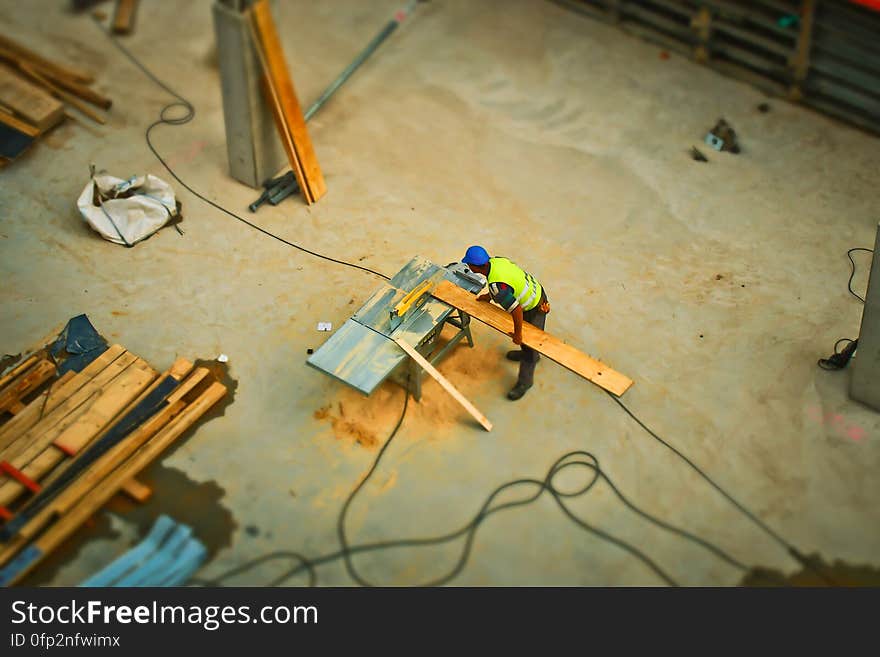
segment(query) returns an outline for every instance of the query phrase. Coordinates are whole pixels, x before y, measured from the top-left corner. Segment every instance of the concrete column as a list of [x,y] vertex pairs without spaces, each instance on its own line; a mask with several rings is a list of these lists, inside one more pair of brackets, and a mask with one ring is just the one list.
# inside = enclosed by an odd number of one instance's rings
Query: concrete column
[[[261,84],[262,74],[258,57],[255,52],[247,17],[241,13],[242,0],[218,0],[212,5],[220,71],[229,169],[232,177],[254,188],[260,188],[263,182],[277,173],[287,161],[272,115],[264,99]],[[271,2],[273,14],[277,3]]]
[[850,395],[852,399],[862,402],[880,412],[880,256],[880,225],[878,230],[862,319],[856,356],[851,362]]

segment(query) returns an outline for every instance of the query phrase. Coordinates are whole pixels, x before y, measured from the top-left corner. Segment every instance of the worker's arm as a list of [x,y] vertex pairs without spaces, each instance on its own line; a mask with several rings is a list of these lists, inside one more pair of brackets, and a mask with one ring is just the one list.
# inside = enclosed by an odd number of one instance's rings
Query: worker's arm
[[498,282],[489,285],[489,292],[478,296],[476,300],[485,302],[494,301],[510,313],[513,319],[514,331],[508,334],[513,340],[516,345],[522,345],[522,335],[523,313],[522,307],[518,304],[514,296],[512,287],[504,283]]
[[514,344],[518,345],[522,345],[522,336],[523,314],[522,306],[518,305],[510,313],[513,319],[514,327],[514,331],[509,334],[513,339]]

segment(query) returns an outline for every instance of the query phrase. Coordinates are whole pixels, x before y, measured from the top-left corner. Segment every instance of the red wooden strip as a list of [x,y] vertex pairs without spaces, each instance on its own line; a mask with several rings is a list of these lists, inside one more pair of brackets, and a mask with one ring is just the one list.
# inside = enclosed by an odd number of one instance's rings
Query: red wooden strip
[[42,488],[39,484],[28,477],[22,472],[13,466],[7,461],[0,461],[0,470],[1,470],[10,477],[16,480],[34,493],[38,493]]

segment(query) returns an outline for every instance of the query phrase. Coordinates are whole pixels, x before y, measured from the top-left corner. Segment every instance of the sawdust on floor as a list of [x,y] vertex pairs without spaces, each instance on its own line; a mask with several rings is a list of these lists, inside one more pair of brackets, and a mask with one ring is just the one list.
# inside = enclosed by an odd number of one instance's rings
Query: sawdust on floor
[[[394,382],[387,381],[368,397],[353,389],[341,385],[334,399],[314,412],[315,419],[329,421],[336,439],[371,449],[378,448],[398,421],[403,403],[403,388]],[[512,381],[515,376],[515,365],[504,360],[505,350],[513,346],[499,335],[497,339],[488,339],[484,332],[480,332],[474,348],[469,348],[464,340],[437,365],[437,369],[467,398],[487,416],[492,415],[481,408],[480,399],[490,400],[486,393],[487,381],[502,379],[506,374]],[[463,407],[432,378],[426,375],[422,383],[422,397],[419,403],[410,398],[405,424],[409,434],[437,438],[462,425],[482,429]],[[451,329],[441,334],[440,345],[454,333]]]

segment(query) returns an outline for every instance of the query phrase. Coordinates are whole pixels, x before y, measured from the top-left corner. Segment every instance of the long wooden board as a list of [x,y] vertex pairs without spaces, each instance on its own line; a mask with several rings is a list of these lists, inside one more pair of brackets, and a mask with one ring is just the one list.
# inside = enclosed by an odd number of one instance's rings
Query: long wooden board
[[305,122],[286,63],[284,55],[267,0],[256,0],[250,11],[255,49],[263,69],[265,81],[264,89],[291,166],[294,171],[301,190],[308,204],[314,203],[326,193],[326,186]]
[[487,431],[491,431],[493,426],[491,422],[466,398],[426,359],[412,346],[400,338],[395,338],[395,342],[447,391],[450,395],[470,413]]
[[[634,383],[631,379],[586,354],[528,323],[524,323],[522,332],[524,343],[547,357],[617,396],[621,396]],[[470,315],[501,332],[508,334],[513,331],[513,320],[509,313],[489,303],[477,301],[474,295],[448,281],[443,281],[432,292],[433,296]]]

